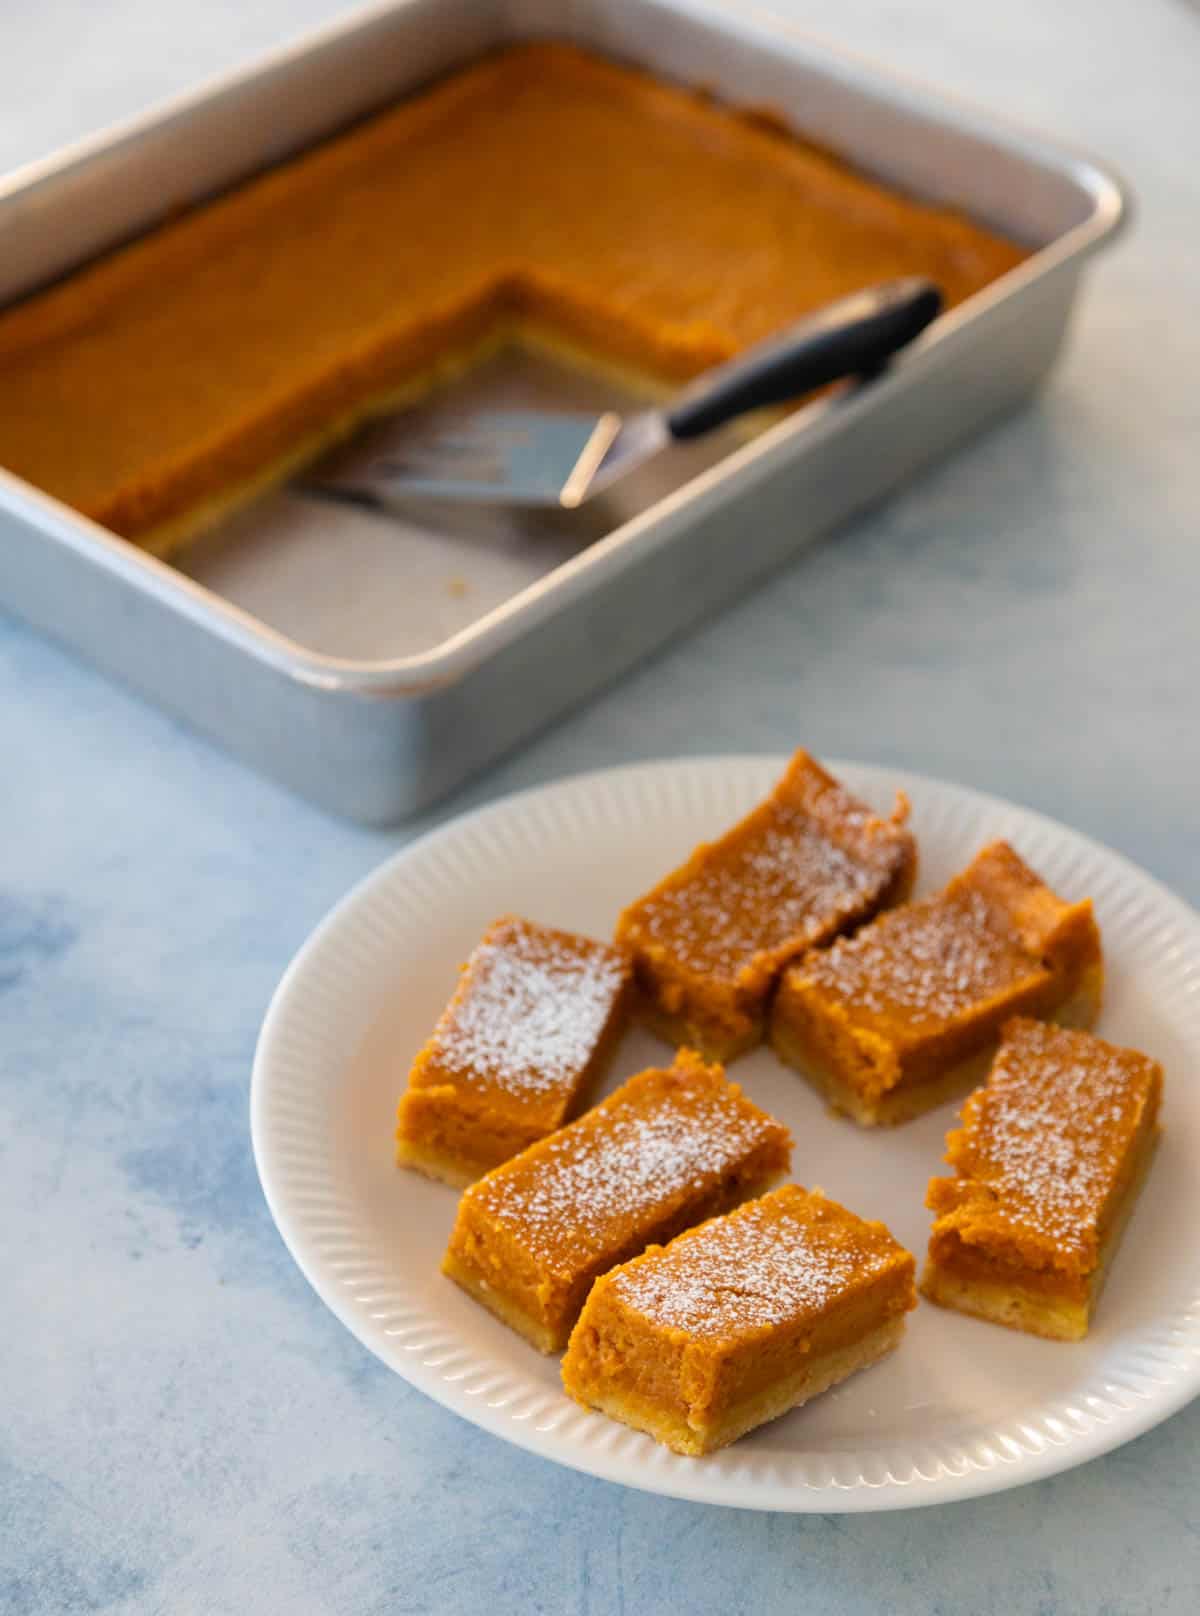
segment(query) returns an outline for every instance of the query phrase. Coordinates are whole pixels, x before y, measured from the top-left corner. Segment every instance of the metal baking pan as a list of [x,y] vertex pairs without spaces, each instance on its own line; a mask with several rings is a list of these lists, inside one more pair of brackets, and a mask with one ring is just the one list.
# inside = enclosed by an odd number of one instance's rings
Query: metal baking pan
[[[19,172],[0,187],[0,302],[20,296],[192,202],[251,175],[446,70],[510,39],[562,36],[686,83],[704,83],[732,103],[772,107],[798,130],[903,191],[960,207],[1037,251],[1021,267],[936,322],[880,380],[808,405],[748,442],[726,439],[656,469],[607,514],[608,530],[527,531],[395,522],[365,513],[295,510],[293,493],[278,493],[182,558],[186,572],[160,563],[15,478],[0,472],[0,601],[258,767],[327,808],[365,822],[386,823],[411,815],[780,563],[787,556],[1014,406],[1048,371],[1062,340],[1085,260],[1117,231],[1126,208],[1120,185],[1096,163],[843,56],[751,8],[661,0],[404,0],[372,8],[149,116]],[[536,365],[515,383],[538,399],[605,406],[593,383]]]

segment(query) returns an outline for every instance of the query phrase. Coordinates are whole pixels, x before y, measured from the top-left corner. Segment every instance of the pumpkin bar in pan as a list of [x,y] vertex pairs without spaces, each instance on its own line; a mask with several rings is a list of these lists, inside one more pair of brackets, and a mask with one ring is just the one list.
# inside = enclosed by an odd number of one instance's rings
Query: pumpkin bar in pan
[[414,1064],[397,1114],[396,1155],[400,1163],[461,1188],[567,1122],[586,1102],[607,1065],[626,1020],[632,975],[627,956],[616,947],[507,915],[494,922],[463,968],[456,990]]
[[768,998],[783,968],[811,947],[824,944],[909,895],[916,869],[916,844],[905,826],[907,803],[900,797],[890,818],[883,819],[849,793],[806,752],[800,750],[768,798],[718,840],[698,846],[687,861],[620,915],[615,938],[633,954],[640,1017],[670,1042],[691,1044],[713,1059],[730,1061],[762,1039]]
[[1071,903],[1055,895],[1004,841],[989,845],[937,895],[881,915],[853,936],[811,953],[785,973],[772,1010],[771,1043],[782,1059],[802,1072],[836,1108],[865,1126],[906,1121],[970,1087],[982,1074],[997,1045],[1003,1024],[1016,1013],[1089,1027],[1098,1012],[1104,982],[1100,937],[1089,899]]
[[953,307],[1022,262],[1026,252],[953,210],[895,193],[765,119],[562,42],[532,40],[467,63],[325,143],[180,214],[170,205],[160,226],[0,314],[0,464],[99,523],[163,556],[375,414],[399,408],[506,342],[530,344],[646,384],[674,384],[720,363],[842,295],[897,276],[929,276]]
[[651,1069],[632,1078],[581,1118],[486,1175],[463,1194],[442,1271],[541,1351],[562,1351],[593,1281],[603,1272],[698,1222],[754,1196],[786,1172],[791,1154],[788,1130],[747,1100],[718,1067],[706,1066],[694,1053],[681,1049],[670,1069]]

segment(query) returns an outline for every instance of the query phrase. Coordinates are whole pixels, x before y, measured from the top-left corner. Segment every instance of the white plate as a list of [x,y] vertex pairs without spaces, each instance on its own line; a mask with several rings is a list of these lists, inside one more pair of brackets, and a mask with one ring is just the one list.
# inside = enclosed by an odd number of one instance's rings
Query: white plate
[[[1194,912],[1116,854],[1032,812],[957,787],[881,768],[834,764],[846,784],[883,809],[900,787],[910,794],[921,855],[920,891],[937,888],[988,839],[1005,836],[1064,894],[1094,896],[1106,946],[1110,991],[1099,1030],[1166,1063],[1165,1138],[1086,1343],[1046,1343],[921,1304],[898,1353],[713,1457],[690,1460],[569,1401],[560,1389],[557,1360],[540,1357],[437,1272],[455,1208],[455,1192],[392,1165],[393,1113],[409,1062],[448,996],[457,968],[489,920],[507,909],[598,936],[609,935],[620,905],[749,808],[780,774],[784,759],[730,758],[660,763],[579,777],[505,800],[450,824],[397,855],[349,895],[317,929],[284,976],[264,1024],[252,1079],[252,1134],[261,1181],[281,1234],[316,1292],[365,1345],[414,1385],[475,1424],[547,1458],[635,1487],[712,1503],[789,1511],[877,1510],[946,1501],[1014,1486],[1069,1468],[1131,1439],[1182,1406],[1200,1387],[1200,1029],[1200,922]],[[863,1215],[880,1218],[919,1256],[927,1238],[926,1181],[939,1164],[953,1106],[897,1130],[868,1132],[830,1116],[802,1080],[760,1051],[735,1067],[749,1094],[793,1129],[795,1180],[822,1187]],[[613,1081],[664,1058],[664,1046],[635,1031],[621,1048]]]

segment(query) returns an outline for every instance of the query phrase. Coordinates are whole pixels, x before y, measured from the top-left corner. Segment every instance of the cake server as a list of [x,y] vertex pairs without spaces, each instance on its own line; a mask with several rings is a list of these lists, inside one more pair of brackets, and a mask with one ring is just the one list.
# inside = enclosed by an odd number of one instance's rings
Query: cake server
[[318,462],[301,481],[306,491],[381,507],[415,500],[460,501],[507,507],[574,510],[674,442],[691,440],[757,409],[787,402],[842,378],[869,375],[881,368],[892,354],[916,337],[941,311],[942,297],[931,281],[916,277],[889,281],[842,298],[723,365],[701,375],[667,406],[623,416],[611,411],[596,415],[524,409],[474,412],[433,433],[425,419],[402,412],[378,422]]

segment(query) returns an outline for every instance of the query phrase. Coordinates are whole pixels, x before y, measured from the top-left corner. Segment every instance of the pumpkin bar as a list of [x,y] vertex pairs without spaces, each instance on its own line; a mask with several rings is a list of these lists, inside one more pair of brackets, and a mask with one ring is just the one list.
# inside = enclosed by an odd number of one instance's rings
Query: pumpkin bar
[[562,1362],[564,1387],[576,1400],[651,1435],[680,1454],[704,1455],[805,1402],[896,1348],[908,1313],[916,1304],[913,1259],[879,1222],[866,1222],[818,1192],[788,1185],[647,1252],[596,1280]]
[[880,916],[853,937],[808,955],[785,974],[772,1011],[771,1043],[782,1059],[802,1072],[837,1109],[865,1126],[906,1121],[967,1089],[983,1075],[1007,1018],[1023,1013],[1088,1027],[1098,1012],[1104,978],[1100,940],[1090,901],[1069,902],[1057,897],[1005,842],[988,845],[940,894]]
[[904,827],[908,803],[900,796],[890,819],[881,819],[841,787],[809,754],[800,750],[769,797],[716,842],[699,845],[686,862],[620,915],[615,937],[633,953],[641,1017],[668,1041],[693,1045],[714,1059],[729,1061],[761,1040],[768,997],[782,969],[811,946],[823,944],[908,895],[917,866],[915,840]]
[[632,974],[626,954],[614,947],[508,915],[494,922],[464,967],[455,992],[411,1070],[408,1089],[399,1106],[395,1153],[399,1162],[461,1188],[562,1125],[584,1102],[606,1066],[625,1021]]
[[594,1110],[486,1175],[463,1194],[442,1270],[491,1311],[545,1353],[562,1350],[595,1277],[642,1251],[651,1242],[668,1240],[688,1226],[758,1193],[787,1170],[791,1148],[787,1130],[745,1098],[718,1067],[706,1066],[695,1053],[681,1049],[671,1069],[652,1069],[631,1078]]
[[715,365],[838,297],[895,276],[928,275],[953,307],[1020,263],[1027,253],[958,213],[895,193],[772,123],[561,42],[521,43],[458,69],[341,135],[199,206],[166,189],[161,226],[0,314],[0,464],[106,527],[163,555],[375,414],[391,411],[505,342],[532,343],[651,384],[672,385]]
[[1159,1063],[1086,1033],[1020,1018],[1009,1023],[987,1082],[964,1102],[961,1128],[948,1134],[946,1159],[956,1176],[931,1179],[926,1203],[936,1214],[921,1284],[923,1294],[940,1305],[1049,1339],[1078,1340],[1085,1336],[1120,1237],[1136,1201],[1156,1145],[1163,1076]]

